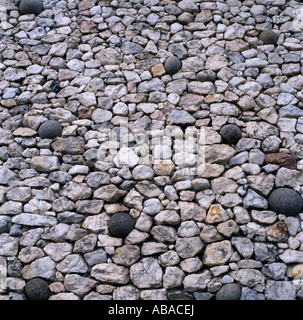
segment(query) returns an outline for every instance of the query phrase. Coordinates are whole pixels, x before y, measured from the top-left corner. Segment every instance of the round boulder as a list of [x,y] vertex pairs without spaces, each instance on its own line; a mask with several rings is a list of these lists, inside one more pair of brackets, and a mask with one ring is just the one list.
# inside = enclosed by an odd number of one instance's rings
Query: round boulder
[[220,130],[220,134],[222,138],[226,143],[235,145],[240,140],[242,136],[242,132],[240,128],[238,126],[231,124],[227,124],[229,125],[224,125]]
[[41,124],[38,131],[39,136],[44,139],[53,139],[56,137],[60,136],[62,132],[62,128],[61,124],[58,121],[54,120],[49,120]]
[[167,73],[171,75],[175,74],[177,72],[181,69],[182,65],[180,59],[175,56],[171,56],[167,58],[164,65]]
[[263,30],[259,36],[259,41],[260,39],[263,43],[264,44],[271,44],[275,45],[277,43],[278,37],[278,36],[274,31],[270,30]]
[[50,297],[50,292],[48,284],[45,280],[38,278],[33,278],[28,281],[25,287],[25,292],[27,296],[30,300],[46,300]]
[[113,236],[117,237],[122,238],[126,237],[134,228],[136,223],[136,219],[135,219],[129,214],[125,212],[120,212],[111,216],[110,221],[109,219],[108,226],[109,230]]
[[21,15],[31,14],[38,15],[44,10],[42,0],[21,0],[19,6],[19,10]]
[[287,216],[294,216],[300,213],[301,210],[303,205],[303,201],[301,196],[294,190],[290,188],[280,188],[276,189],[269,195],[268,202],[270,209],[278,214],[283,214]]
[[241,289],[239,285],[235,283],[229,283],[231,284],[226,284],[221,287],[216,294],[216,300],[240,300],[241,293]]

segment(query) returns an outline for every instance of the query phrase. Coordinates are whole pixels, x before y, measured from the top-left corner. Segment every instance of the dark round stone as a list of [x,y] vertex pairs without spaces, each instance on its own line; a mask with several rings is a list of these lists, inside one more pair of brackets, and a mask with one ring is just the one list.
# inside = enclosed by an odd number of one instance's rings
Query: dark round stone
[[130,214],[124,212],[120,212],[115,214],[110,218],[108,225],[109,229],[113,236],[122,238],[125,237],[134,229],[136,221]]
[[60,136],[62,132],[62,128],[61,124],[58,121],[54,120],[49,120],[41,124],[38,131],[39,136],[44,139],[53,139],[56,137]]
[[228,143],[229,144],[233,144],[233,145],[237,144],[238,140],[240,140],[242,136],[242,132],[240,128],[238,126],[231,124],[227,124],[229,125],[224,125],[220,130],[220,134],[224,141]]
[[264,44],[271,44],[275,45],[277,43],[278,37],[278,36],[274,31],[270,30],[264,30],[266,31],[262,31],[259,37],[259,41],[260,39],[263,43]]
[[241,293],[241,289],[239,285],[235,283],[229,283],[231,284],[226,284],[221,287],[216,294],[216,300],[240,300]]
[[50,297],[50,292],[48,284],[45,280],[38,278],[33,278],[28,281],[25,287],[25,292],[27,296],[30,300],[46,300]]
[[216,80],[217,76],[215,72],[211,70],[204,70],[200,72],[197,75],[197,80],[200,81],[204,81],[202,82],[206,81],[213,82]]
[[19,6],[19,10],[21,15],[30,14],[39,15],[44,9],[42,0],[21,0]]
[[171,75],[174,74],[180,70],[182,66],[182,64],[179,58],[175,56],[171,56],[167,58],[164,65],[167,73]]
[[300,213],[301,210],[303,205],[303,201],[301,196],[294,190],[290,188],[280,188],[276,189],[269,195],[268,202],[270,209],[278,214],[283,214],[287,216],[294,216]]

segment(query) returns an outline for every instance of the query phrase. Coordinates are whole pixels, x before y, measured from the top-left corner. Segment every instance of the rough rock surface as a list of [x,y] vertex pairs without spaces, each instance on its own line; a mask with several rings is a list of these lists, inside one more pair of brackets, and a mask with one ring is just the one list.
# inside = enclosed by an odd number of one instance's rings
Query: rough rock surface
[[[179,0],[4,0],[6,15],[1,14],[0,47],[0,300],[24,300],[38,297],[53,300],[187,299],[248,300],[287,300],[302,299],[303,228],[302,224],[303,166],[303,88],[302,63],[303,35],[296,9],[300,2],[281,0],[229,0],[225,1]],[[129,227],[125,233],[117,234],[111,228],[111,222],[122,213],[130,217],[130,225],[120,223],[119,228]],[[295,193],[295,199],[284,193],[273,200],[270,196],[275,190],[285,188]],[[43,287],[28,285],[37,279]],[[223,128],[237,128],[235,133]]]

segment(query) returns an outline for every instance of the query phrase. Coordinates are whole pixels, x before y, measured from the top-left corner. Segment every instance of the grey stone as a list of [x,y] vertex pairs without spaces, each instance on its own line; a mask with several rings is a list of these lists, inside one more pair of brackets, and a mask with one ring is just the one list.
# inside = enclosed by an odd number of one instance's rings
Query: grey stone
[[52,278],[55,275],[56,271],[56,265],[54,261],[49,257],[44,257],[33,261],[33,262],[28,265],[25,265],[22,270],[22,275],[24,279],[29,280],[27,279],[38,278],[42,278],[47,280]]
[[140,289],[149,288],[160,288],[162,285],[163,272],[161,268],[156,259],[151,257],[146,257],[148,258],[143,258],[140,262],[133,264],[130,268],[130,278],[135,285]]
[[175,56],[172,56],[167,58],[164,65],[167,73],[171,75],[174,74],[180,70],[182,66],[182,64],[179,58]]
[[224,240],[222,241],[210,244],[207,245],[204,254],[203,259],[203,263],[208,266],[214,266],[223,264],[227,262],[233,253],[231,244],[228,240]]
[[43,10],[43,4],[42,0],[21,0],[19,6],[20,13],[21,15],[30,14],[35,14],[36,16],[40,14]]
[[290,281],[279,281],[269,280],[266,282],[265,291],[265,296],[267,300],[295,300],[296,298],[296,290],[293,285]]
[[241,288],[238,284],[234,283],[229,283],[231,284],[226,284],[224,285],[217,291],[216,296],[216,300],[240,300],[241,292]]
[[39,128],[38,133],[41,138],[46,139],[53,139],[61,135],[62,131],[63,130],[61,125],[58,121],[54,120],[49,120],[44,122],[43,122]]

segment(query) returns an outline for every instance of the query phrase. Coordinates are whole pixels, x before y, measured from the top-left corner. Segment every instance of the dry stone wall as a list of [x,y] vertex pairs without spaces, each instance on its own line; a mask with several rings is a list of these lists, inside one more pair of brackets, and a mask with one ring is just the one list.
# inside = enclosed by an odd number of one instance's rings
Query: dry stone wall
[[303,190],[303,137],[302,14],[299,2],[282,0],[209,1],[201,0],[61,0],[2,0],[1,4],[0,61],[0,299],[25,300],[119,300],[123,299],[164,300],[190,299],[197,300],[294,300],[303,298],[301,279],[303,268],[302,194]]

